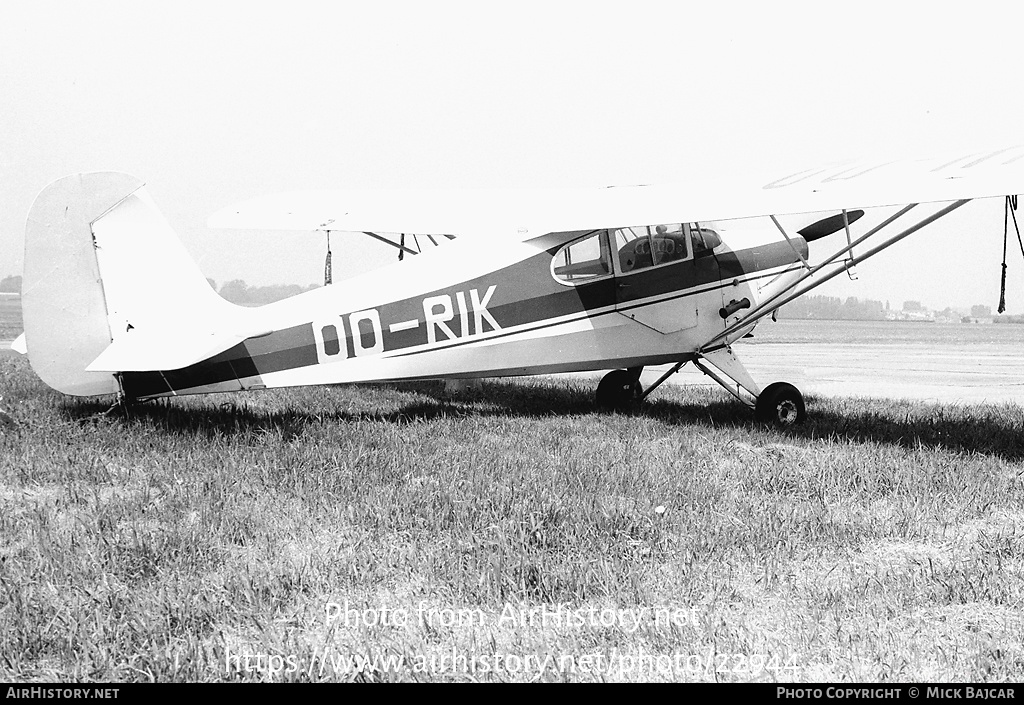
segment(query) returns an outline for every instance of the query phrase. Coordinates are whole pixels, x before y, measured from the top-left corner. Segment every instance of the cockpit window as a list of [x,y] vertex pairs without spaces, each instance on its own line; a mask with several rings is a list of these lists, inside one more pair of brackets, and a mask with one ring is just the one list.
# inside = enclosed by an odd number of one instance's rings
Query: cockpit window
[[608,243],[606,230],[597,230],[584,237],[566,245],[556,252],[553,260],[552,269],[555,278],[562,283],[576,285],[612,275],[611,255]]
[[695,224],[690,226],[690,232],[692,241],[694,256],[698,257],[709,253],[721,244],[721,238],[716,231],[708,227]]
[[614,231],[614,239],[621,271],[627,273],[676,261],[685,260],[691,257],[689,226],[678,223],[621,228]]

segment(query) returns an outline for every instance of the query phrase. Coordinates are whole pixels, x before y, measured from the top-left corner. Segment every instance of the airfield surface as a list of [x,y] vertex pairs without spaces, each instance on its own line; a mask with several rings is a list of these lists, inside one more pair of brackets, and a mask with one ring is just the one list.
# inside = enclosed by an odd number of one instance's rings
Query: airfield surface
[[[734,350],[756,381],[765,386],[774,381],[788,381],[805,393],[821,396],[872,397],[956,403],[1007,402],[1024,403],[1024,326],[1008,325],[907,323],[900,322],[793,321],[764,322],[755,329],[755,337],[736,344]],[[689,364],[668,380],[671,384],[717,386],[713,381]],[[641,382],[647,387],[672,366],[666,365],[645,369]],[[578,376],[599,378],[604,373],[584,373]]]

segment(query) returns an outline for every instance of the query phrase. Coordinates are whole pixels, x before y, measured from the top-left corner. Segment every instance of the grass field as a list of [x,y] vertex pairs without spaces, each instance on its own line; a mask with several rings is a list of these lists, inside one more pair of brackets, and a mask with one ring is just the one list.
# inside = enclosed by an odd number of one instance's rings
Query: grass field
[[46,389],[19,356],[0,356],[2,406],[13,420],[0,428],[0,680],[540,680],[1017,681],[1024,677],[1024,443],[1024,420],[1017,406],[943,407],[887,402],[809,399],[810,423],[791,434],[760,428],[722,393],[684,388],[663,389],[640,413],[605,415],[593,411],[589,384],[533,381],[498,382],[450,395],[435,384],[327,388],[181,399],[108,415],[104,404],[72,401]]

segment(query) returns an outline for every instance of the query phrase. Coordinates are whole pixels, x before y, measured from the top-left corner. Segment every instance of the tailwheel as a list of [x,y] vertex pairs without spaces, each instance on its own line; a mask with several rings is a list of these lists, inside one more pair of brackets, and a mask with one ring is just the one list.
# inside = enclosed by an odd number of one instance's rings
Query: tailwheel
[[614,370],[604,376],[598,386],[596,393],[596,401],[599,408],[610,411],[623,411],[631,408],[638,404],[642,396],[643,391],[638,372],[634,370]]
[[804,422],[806,418],[806,412],[803,397],[797,388],[790,384],[783,382],[776,382],[765,388],[758,397],[755,408],[755,415],[759,421],[781,428],[787,428]]

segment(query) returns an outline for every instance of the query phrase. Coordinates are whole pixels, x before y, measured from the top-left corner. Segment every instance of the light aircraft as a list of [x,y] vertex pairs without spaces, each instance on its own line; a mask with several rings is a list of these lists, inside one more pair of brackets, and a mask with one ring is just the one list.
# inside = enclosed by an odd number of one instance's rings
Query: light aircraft
[[[730,347],[781,306],[977,198],[1006,197],[1024,191],[1024,146],[959,155],[951,159],[833,165],[762,180],[738,178],[727,184],[709,180],[670,185],[553,191],[377,192],[312,192],[266,197],[215,213],[210,226],[362,233],[397,247],[401,262],[258,308],[235,307],[216,294],[135,177],[113,172],[74,174],[50,184],[37,198],[28,216],[23,284],[24,335],[12,347],[27,353],[33,370],[51,387],[70,396],[117,395],[121,401],[291,386],[439,378],[460,379],[611,369],[597,386],[597,403],[615,410],[639,402],[686,363],[693,363],[766,421],[783,427],[803,421],[807,412],[800,391],[783,381],[760,387]],[[671,363],[670,370],[646,390],[638,382],[643,367]],[[834,234],[835,252],[812,265],[808,251]],[[412,247],[430,240],[437,247]]]

